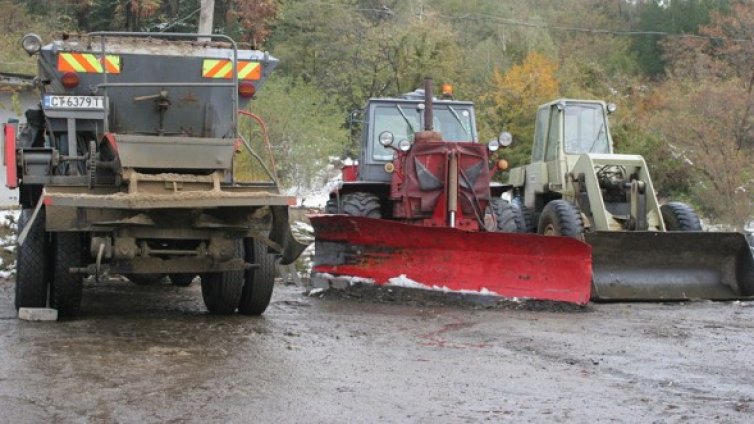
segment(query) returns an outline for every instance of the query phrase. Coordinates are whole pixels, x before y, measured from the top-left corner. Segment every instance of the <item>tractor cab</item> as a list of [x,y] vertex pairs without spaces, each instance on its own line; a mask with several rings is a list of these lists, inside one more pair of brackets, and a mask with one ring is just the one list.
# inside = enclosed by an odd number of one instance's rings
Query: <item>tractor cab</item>
[[[406,151],[410,149],[414,141],[414,135],[425,127],[424,118],[424,90],[420,89],[395,98],[373,98],[369,100],[365,109],[365,119],[363,123],[358,181],[390,182],[392,176],[384,169],[386,164],[392,162],[396,148]],[[441,133],[443,141],[476,143],[478,140],[473,102],[438,99],[433,97],[433,130]],[[392,137],[392,147],[388,147],[380,141],[380,137]]]

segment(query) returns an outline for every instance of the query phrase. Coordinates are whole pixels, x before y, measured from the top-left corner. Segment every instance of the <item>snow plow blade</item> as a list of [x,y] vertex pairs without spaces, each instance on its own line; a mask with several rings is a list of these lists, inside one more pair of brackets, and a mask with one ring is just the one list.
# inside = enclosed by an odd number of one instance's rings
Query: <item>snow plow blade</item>
[[390,279],[402,276],[431,288],[453,291],[476,292],[510,298],[560,301],[583,305],[589,301],[591,285],[591,250],[588,245],[575,239],[514,233],[472,232],[449,228],[425,227],[378,219],[337,215],[309,215],[314,231],[315,241],[314,272],[367,278],[379,285],[389,283]]
[[597,232],[586,234],[586,241],[592,246],[593,274],[592,300],[623,301],[688,300],[693,299],[724,300],[744,299],[754,295],[754,263],[749,246],[743,234],[737,233],[691,232]]

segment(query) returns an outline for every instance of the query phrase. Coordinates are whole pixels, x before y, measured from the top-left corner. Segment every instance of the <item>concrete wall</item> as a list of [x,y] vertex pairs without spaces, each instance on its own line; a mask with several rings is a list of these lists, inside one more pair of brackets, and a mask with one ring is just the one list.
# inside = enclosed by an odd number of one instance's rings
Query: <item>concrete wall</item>
[[[24,111],[29,108],[35,107],[39,102],[39,93],[33,88],[31,83],[32,77],[28,76],[0,73],[0,123],[7,123],[9,119],[18,119],[21,123],[25,123]],[[6,175],[4,161],[0,168],[0,208],[12,207],[18,205],[18,189],[11,190],[6,187]],[[14,103],[14,96],[16,99]]]

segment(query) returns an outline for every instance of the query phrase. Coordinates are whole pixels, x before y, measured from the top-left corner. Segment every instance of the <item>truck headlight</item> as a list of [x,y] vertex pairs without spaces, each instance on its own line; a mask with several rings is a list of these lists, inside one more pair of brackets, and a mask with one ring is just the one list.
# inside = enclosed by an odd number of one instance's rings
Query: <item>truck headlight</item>
[[30,56],[40,51],[42,46],[42,42],[41,37],[33,33],[29,33],[24,36],[21,41],[22,47]]

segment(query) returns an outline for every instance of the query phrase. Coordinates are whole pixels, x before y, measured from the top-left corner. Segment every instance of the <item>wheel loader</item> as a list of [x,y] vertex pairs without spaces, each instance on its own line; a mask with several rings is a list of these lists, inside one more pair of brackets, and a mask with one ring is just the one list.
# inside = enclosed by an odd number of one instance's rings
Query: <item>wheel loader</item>
[[615,154],[607,116],[615,110],[615,106],[601,101],[559,99],[541,106],[537,111],[531,164],[510,169],[510,183],[513,188],[513,200],[522,206],[527,223],[527,230],[547,235],[560,235],[583,239],[592,246],[593,287],[591,297],[596,300],[670,300],[703,299],[723,300],[744,298],[754,295],[754,265],[749,247],[743,234],[727,232],[703,232],[698,215],[689,206],[679,202],[659,203],[647,165],[641,155]]
[[265,52],[239,49],[230,37],[212,34],[198,42],[195,34],[168,34],[99,32],[78,36],[69,35],[45,45],[37,34],[28,34],[21,43],[28,54],[38,56],[37,87],[41,94],[39,106],[26,111],[27,123],[23,129],[13,124],[3,124],[4,161],[8,186],[19,190],[20,210],[15,304],[17,308],[53,307],[61,317],[76,315],[80,310],[84,277],[91,276],[96,283],[109,274],[121,274],[137,282],[169,275],[175,285],[184,286],[200,275],[204,303],[211,313],[259,315],[266,309],[272,292],[275,255],[290,264],[303,248],[293,240],[288,223],[288,206],[295,200],[279,193],[274,171],[260,160],[258,165],[268,173],[264,180],[239,183],[233,173],[237,153],[245,146],[253,157],[260,157],[239,132],[240,110],[248,104],[279,61]]
[[324,215],[310,216],[315,235],[314,282],[328,285],[332,276],[360,277],[380,284],[395,283],[448,290],[478,292],[508,297],[563,301],[581,304],[588,302],[591,272],[589,247],[578,240],[523,234],[524,219],[517,205],[503,201],[499,195],[509,187],[491,182],[491,174],[505,164],[496,160],[490,170],[490,151],[511,140],[506,132],[488,145],[479,143],[475,125],[473,103],[432,97],[432,83],[428,81],[423,89],[395,98],[377,98],[369,100],[363,114],[360,160],[358,164],[344,167],[342,184],[332,192]]

